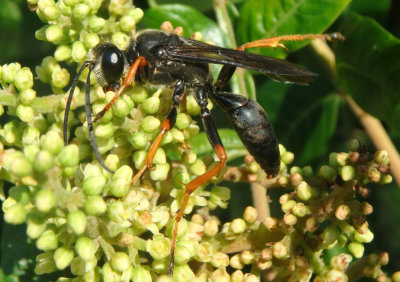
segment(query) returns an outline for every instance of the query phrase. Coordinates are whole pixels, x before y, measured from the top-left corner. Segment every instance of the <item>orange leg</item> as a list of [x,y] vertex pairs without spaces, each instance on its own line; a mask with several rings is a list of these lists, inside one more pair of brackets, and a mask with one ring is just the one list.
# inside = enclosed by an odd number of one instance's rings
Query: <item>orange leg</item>
[[170,263],[168,271],[169,275],[173,273],[174,265],[174,255],[178,231],[179,223],[182,218],[190,196],[197,188],[206,183],[213,177],[219,173],[224,166],[227,158],[227,156],[221,140],[212,119],[209,111],[206,107],[206,104],[203,104],[201,116],[203,120],[204,129],[208,137],[210,143],[220,162],[214,167],[208,171],[194,179],[185,186],[185,193],[182,204],[176,216],[173,230],[172,234],[172,238],[170,254],[171,256]]
[[246,43],[236,49],[243,51],[248,48],[263,47],[271,47],[273,48],[280,47],[287,50],[286,46],[279,42],[284,41],[300,41],[308,39],[320,39],[328,41],[336,40],[344,40],[343,34],[338,33],[334,33],[330,34],[309,34],[299,35],[301,34],[293,35],[287,35],[257,40],[250,42]]
[[177,113],[177,109],[184,95],[185,91],[184,85],[181,81],[177,81],[175,89],[172,96],[173,100],[173,104],[171,109],[167,117],[161,125],[161,129],[159,133],[153,142],[150,147],[146,158],[145,163],[141,169],[134,175],[132,182],[132,186],[139,180],[141,176],[145,171],[152,163],[152,161],[162,139],[166,132],[170,130],[174,125],[176,121]]
[[111,107],[119,97],[124,91],[124,90],[132,84],[135,78],[138,68],[143,68],[146,64],[147,63],[145,58],[141,56],[139,56],[131,66],[122,84],[119,88],[110,102],[95,116],[94,121],[95,122],[99,120]]

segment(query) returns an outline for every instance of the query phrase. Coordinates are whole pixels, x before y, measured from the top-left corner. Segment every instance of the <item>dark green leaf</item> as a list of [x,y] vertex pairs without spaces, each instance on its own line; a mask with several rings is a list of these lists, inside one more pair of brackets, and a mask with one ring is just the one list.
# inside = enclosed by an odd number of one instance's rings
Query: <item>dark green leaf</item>
[[[325,31],[339,15],[351,0],[326,0],[322,1],[308,0],[250,0],[245,2],[240,11],[240,19],[238,23],[238,29],[237,36],[241,44],[258,39],[281,35],[314,33],[320,33]],[[265,49],[261,53],[281,57],[285,57],[287,52],[279,48],[277,50]],[[291,51],[299,48],[308,43],[304,42],[290,43],[286,44]]]
[[400,72],[400,40],[392,35],[376,22],[372,19],[352,13],[343,17],[340,27],[340,31],[347,37],[343,44],[337,44],[337,68],[339,76],[338,82],[340,86],[346,93],[351,95],[360,106],[362,108],[368,112],[385,121],[390,126],[400,130],[399,104],[400,100],[400,86],[399,82]]
[[159,29],[161,25],[164,21],[170,21],[174,27],[182,26],[184,31],[184,35],[188,37],[195,32],[202,32],[204,40],[212,40],[217,46],[227,46],[223,35],[216,23],[202,14],[198,11],[189,6],[177,4],[172,5],[162,5],[151,8],[146,11],[142,20],[140,23],[139,27],[144,28],[148,28]]
[[[228,156],[228,160],[231,160],[237,157],[245,155],[246,151],[244,146],[234,130],[232,129],[219,129],[218,132],[221,138],[222,143],[223,143]],[[213,150],[204,131],[201,133],[191,138],[192,149],[199,155],[201,156],[213,154]]]

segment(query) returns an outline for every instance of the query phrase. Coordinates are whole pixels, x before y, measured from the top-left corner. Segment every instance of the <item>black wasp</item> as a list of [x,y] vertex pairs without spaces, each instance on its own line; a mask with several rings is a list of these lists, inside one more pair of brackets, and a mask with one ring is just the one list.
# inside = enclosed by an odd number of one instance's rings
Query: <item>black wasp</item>
[[[112,89],[116,91],[114,98],[96,116],[94,120],[100,119],[122,93],[134,82],[168,87],[172,89],[172,108],[162,124],[160,132],[150,147],[144,166],[134,177],[133,184],[137,182],[142,174],[151,163],[163,135],[175,124],[178,106],[188,91],[193,95],[201,109],[201,116],[205,132],[219,160],[219,164],[186,184],[184,200],[175,220],[171,248],[171,260],[169,272],[173,272],[175,246],[178,227],[190,195],[196,188],[207,182],[221,170],[225,163],[227,156],[207,106],[209,97],[225,111],[238,135],[249,152],[260,165],[269,177],[275,176],[280,170],[280,156],[276,136],[264,110],[258,103],[243,96],[222,91],[238,67],[258,71],[277,81],[307,85],[315,74],[284,60],[244,52],[245,48],[262,47],[285,47],[280,41],[320,38],[325,40],[342,39],[340,34],[293,35],[269,38],[246,43],[235,50],[215,46],[162,31],[146,30],[136,35],[126,50],[121,50],[111,43],[101,43],[94,47],[89,58],[80,69],[72,84],[66,106],[64,124],[64,140],[67,144],[67,135],[68,115],[74,90],[83,69],[87,67],[89,71],[86,82],[85,95],[85,109],[92,147],[99,162],[106,170],[112,172],[102,161],[94,136],[89,95],[90,81],[90,73],[94,70],[97,80],[104,89]],[[209,63],[223,65],[216,82],[213,83],[209,69]]]

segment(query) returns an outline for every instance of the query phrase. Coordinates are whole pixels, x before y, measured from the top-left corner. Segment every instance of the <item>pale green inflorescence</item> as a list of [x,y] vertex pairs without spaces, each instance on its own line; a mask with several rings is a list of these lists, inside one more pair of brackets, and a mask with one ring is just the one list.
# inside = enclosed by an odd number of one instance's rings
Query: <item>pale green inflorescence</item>
[[[35,273],[39,275],[66,269],[80,280],[129,281],[173,281],[187,281],[195,278],[199,281],[258,281],[261,270],[272,270],[277,279],[307,280],[317,271],[319,279],[347,278],[344,272],[352,259],[363,256],[365,244],[373,240],[373,234],[365,223],[355,221],[372,212],[367,203],[362,204],[354,200],[354,187],[365,187],[366,182],[389,183],[392,177],[387,173],[388,157],[382,150],[369,159],[359,155],[357,143],[352,142],[350,153],[333,153],[330,157],[329,165],[322,166],[315,176],[311,167],[286,169],[295,156],[280,145],[282,163],[280,175],[276,178],[275,186],[290,189],[291,193],[281,195],[280,202],[284,215],[282,220],[271,217],[259,220],[257,210],[251,207],[246,208],[242,217],[223,223],[216,217],[209,214],[210,210],[227,207],[231,189],[216,184],[221,177],[212,180],[211,188],[200,187],[190,197],[185,214],[193,213],[191,219],[184,218],[180,221],[175,254],[175,270],[172,278],[166,275],[170,258],[170,247],[174,216],[181,206],[185,184],[217,164],[211,158],[200,158],[190,147],[190,138],[199,133],[199,127],[191,117],[199,115],[199,108],[192,96],[187,97],[186,109],[179,112],[175,126],[163,138],[153,160],[152,167],[146,171],[136,186],[131,188],[132,176],[143,166],[148,149],[171,105],[170,90],[149,88],[145,85],[135,85],[126,92],[94,127],[95,136],[106,165],[113,170],[114,174],[105,171],[93,157],[83,106],[84,100],[84,82],[88,72],[83,73],[74,94],[69,123],[70,145],[63,145],[62,131],[65,103],[73,75],[67,71],[67,66],[76,66],[86,59],[88,51],[102,40],[109,40],[121,48],[125,48],[144,13],[127,0],[96,1],[82,0],[29,0],[30,5],[37,5],[36,14],[45,24],[36,34],[36,38],[57,45],[54,54],[44,58],[34,71],[17,63],[4,64],[0,69],[1,94],[0,99],[0,113],[8,116],[7,123],[0,125],[1,185],[12,183],[6,199],[3,191],[1,195],[5,221],[10,224],[27,224],[27,235],[41,252],[36,258]],[[93,78],[90,86],[93,113],[97,113],[114,96],[112,92],[105,93]],[[342,253],[325,264],[320,258],[322,251],[337,246],[348,246],[349,254]],[[258,179],[266,179],[259,165],[253,162],[247,165],[249,175],[258,175]],[[49,86],[50,95],[35,92],[34,77]],[[321,223],[329,219],[332,224],[314,236]],[[314,253],[301,232],[310,232]],[[281,269],[282,265],[298,265],[293,269]],[[335,188],[331,194],[326,186]],[[60,276],[59,282],[68,280]],[[376,265],[384,264],[376,259]]]

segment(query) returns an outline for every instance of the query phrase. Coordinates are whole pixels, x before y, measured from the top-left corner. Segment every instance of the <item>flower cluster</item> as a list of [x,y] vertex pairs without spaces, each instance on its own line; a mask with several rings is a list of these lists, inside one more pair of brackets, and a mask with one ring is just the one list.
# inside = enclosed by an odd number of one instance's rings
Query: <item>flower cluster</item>
[[[1,185],[10,184],[7,195],[1,194],[5,221],[10,224],[27,224],[26,232],[41,252],[37,257],[35,271],[38,275],[68,269],[72,277],[63,277],[67,272],[60,272],[59,282],[76,277],[85,281],[150,281],[154,279],[161,281],[187,281],[191,279],[218,281],[258,281],[263,270],[268,280],[308,280],[314,273],[319,280],[344,280],[353,272],[375,278],[383,274],[379,267],[387,262],[387,255],[373,255],[358,266],[359,273],[351,269],[350,261],[363,257],[364,245],[374,238],[364,217],[372,212],[372,207],[366,202],[360,202],[355,198],[356,192],[363,196],[368,194],[367,182],[390,183],[387,154],[383,150],[370,157],[358,144],[352,144],[350,153],[336,153],[331,155],[329,165],[321,167],[315,176],[311,168],[287,167],[293,160],[293,154],[280,145],[282,163],[280,175],[273,181],[272,186],[284,188],[288,193],[281,196],[280,202],[284,215],[282,219],[267,217],[260,223],[256,209],[247,207],[242,217],[223,223],[209,212],[217,207],[226,208],[230,197],[230,190],[226,187],[218,185],[223,175],[213,178],[209,190],[202,186],[191,195],[185,213],[193,215],[180,221],[175,254],[175,269],[173,278],[166,275],[170,258],[171,235],[175,216],[183,200],[185,184],[215,165],[215,160],[209,157],[199,158],[190,147],[191,137],[199,133],[199,127],[192,118],[201,112],[192,95],[187,97],[186,107],[179,112],[175,126],[165,134],[153,160],[152,167],[143,174],[138,185],[131,187],[132,176],[143,166],[149,147],[171,105],[170,92],[164,89],[153,89],[143,85],[135,85],[125,92],[95,126],[94,131],[99,148],[107,166],[114,170],[114,174],[105,171],[95,160],[89,139],[88,128],[82,106],[84,102],[83,84],[76,88],[73,99],[69,125],[72,132],[70,145],[64,145],[62,131],[66,97],[71,76],[68,68],[84,61],[89,50],[102,40],[109,40],[122,49],[127,45],[143,12],[127,0],[94,1],[82,0],[27,0],[45,24],[36,34],[37,39],[51,42],[57,46],[53,56],[46,57],[35,70],[35,76],[50,88],[53,95],[42,95],[34,90],[34,76],[31,70],[15,62],[0,67],[0,115],[7,115],[7,122],[0,128]],[[98,113],[113,96],[114,92],[106,92],[92,79],[90,90],[93,112]],[[266,178],[256,163],[249,161],[245,168],[252,180]],[[321,259],[325,251],[335,247],[348,248],[326,262]]]

